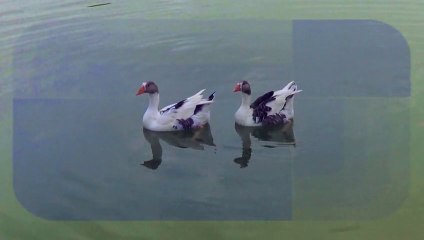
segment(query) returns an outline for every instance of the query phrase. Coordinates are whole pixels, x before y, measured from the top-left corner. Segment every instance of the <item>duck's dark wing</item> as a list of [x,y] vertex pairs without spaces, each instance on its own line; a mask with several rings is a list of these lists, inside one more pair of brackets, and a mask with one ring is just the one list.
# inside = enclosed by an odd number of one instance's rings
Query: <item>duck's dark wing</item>
[[175,110],[180,108],[180,107],[184,105],[185,102],[187,102],[187,99],[183,99],[185,100],[182,100],[176,103],[172,104],[169,105],[163,108],[159,111],[161,115],[162,114],[172,111],[170,110]]
[[274,91],[269,91],[256,99],[250,106],[253,109],[257,108],[259,105],[268,103],[268,102],[272,101],[272,98],[274,94]]
[[161,118],[157,120],[162,124],[169,124],[169,123],[178,119],[186,119],[192,116],[197,104],[201,103],[202,99],[202,94],[204,90],[204,89],[194,95],[190,97],[180,101],[173,104],[171,104],[163,108],[159,111]]
[[257,98],[249,107],[253,109],[253,113],[252,115],[253,121],[257,123],[261,123],[265,118],[267,118],[269,113],[272,109],[271,107],[267,106],[267,104],[275,100],[274,93],[274,91],[270,91]]

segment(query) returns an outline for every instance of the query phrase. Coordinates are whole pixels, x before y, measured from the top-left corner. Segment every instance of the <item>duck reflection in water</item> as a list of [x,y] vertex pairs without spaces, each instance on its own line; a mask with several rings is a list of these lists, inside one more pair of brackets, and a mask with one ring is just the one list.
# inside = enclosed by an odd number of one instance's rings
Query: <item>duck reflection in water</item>
[[270,127],[248,127],[242,126],[236,123],[235,125],[235,129],[237,133],[240,137],[242,141],[242,156],[234,159],[234,162],[240,165],[240,168],[244,168],[247,167],[252,154],[252,150],[251,145],[252,145],[251,136],[252,136],[262,142],[266,143],[261,145],[264,147],[273,148],[283,145],[295,146],[295,141],[293,129],[293,120],[283,124]]
[[145,161],[141,164],[146,167],[152,169],[157,169],[162,161],[162,148],[161,144],[159,140],[163,141],[170,145],[180,148],[189,148],[197,150],[204,150],[204,145],[215,146],[209,123],[207,124],[201,128],[195,130],[187,131],[158,132],[150,130],[143,128],[143,134],[145,138],[150,144],[153,157],[151,160]]

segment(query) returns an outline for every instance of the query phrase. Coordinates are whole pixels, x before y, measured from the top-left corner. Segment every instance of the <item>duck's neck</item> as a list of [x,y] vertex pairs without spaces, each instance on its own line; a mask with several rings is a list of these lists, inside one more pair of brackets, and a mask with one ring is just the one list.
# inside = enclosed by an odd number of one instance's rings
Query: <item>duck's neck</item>
[[159,102],[159,93],[152,93],[154,94],[149,94],[149,104],[146,112],[158,112]]
[[250,106],[251,100],[251,96],[245,93],[242,93],[241,96],[242,96],[242,100],[241,103],[240,108],[249,108]]

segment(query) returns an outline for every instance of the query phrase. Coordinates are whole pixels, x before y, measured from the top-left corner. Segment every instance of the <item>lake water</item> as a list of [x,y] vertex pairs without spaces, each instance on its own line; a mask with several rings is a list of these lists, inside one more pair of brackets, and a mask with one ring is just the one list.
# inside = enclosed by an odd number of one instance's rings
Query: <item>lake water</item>
[[[2,32],[11,36],[3,47],[13,53],[12,86],[5,88],[13,91],[13,180],[17,200],[33,215],[52,220],[362,220],[381,218],[397,210],[407,195],[409,160],[409,138],[410,57],[408,45],[398,31],[383,23],[369,20],[304,20],[288,21],[249,19],[239,20],[148,20],[128,7],[130,0],[89,9],[84,1],[58,3],[45,2],[33,13],[12,11],[14,3],[9,3],[8,25],[1,25]],[[141,121],[148,100],[146,96],[134,96],[143,81],[155,81],[159,86],[162,106],[182,99],[206,87],[207,94],[216,91],[216,101],[213,106],[210,127],[194,134],[172,133],[156,133],[142,130]],[[243,79],[251,83],[253,96],[282,87],[293,79],[303,91],[295,97],[295,124],[271,132],[235,128],[233,115],[240,103],[240,96],[231,92],[234,84]],[[190,11],[188,4],[162,2],[145,6],[154,15]]]

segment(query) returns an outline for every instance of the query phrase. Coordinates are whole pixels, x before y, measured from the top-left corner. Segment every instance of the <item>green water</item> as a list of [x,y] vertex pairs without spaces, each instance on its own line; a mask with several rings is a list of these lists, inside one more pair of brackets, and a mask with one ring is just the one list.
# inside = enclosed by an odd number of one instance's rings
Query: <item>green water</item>
[[[2,53],[1,78],[2,184],[0,234],[12,239],[46,239],[66,236],[70,239],[127,238],[167,238],[177,235],[192,237],[205,236],[215,239],[264,235],[308,239],[312,236],[332,237],[371,238],[402,236],[407,229],[411,238],[421,235],[409,221],[395,219],[419,219],[415,199],[420,199],[415,177],[420,168],[415,162],[418,152],[414,147],[420,135],[416,122],[419,85],[414,85],[414,55],[420,48],[408,33],[408,20],[402,20],[399,29],[395,23],[378,17],[381,10],[352,9],[347,21],[298,21],[326,13],[325,4],[313,3],[320,10],[309,16],[304,4],[284,19],[279,15],[287,10],[277,1],[261,4],[255,2],[206,4],[183,1],[144,2],[124,1],[94,8],[86,7],[97,3],[73,2],[52,3],[48,1],[31,5],[8,1],[4,6],[1,29]],[[203,133],[201,142],[188,135],[149,133],[141,129],[141,117],[147,105],[147,98],[134,96],[141,82],[150,80],[157,82],[161,93],[161,107],[203,89],[218,91],[209,129]],[[240,103],[240,96],[231,93],[233,84],[242,78],[251,82],[254,96],[294,80],[303,91],[295,100],[295,121],[289,140],[283,132],[241,132],[234,128],[233,114]],[[362,14],[384,22],[358,20]],[[341,4],[341,8],[333,18],[340,18],[344,11]],[[396,221],[397,228],[385,228]]]

